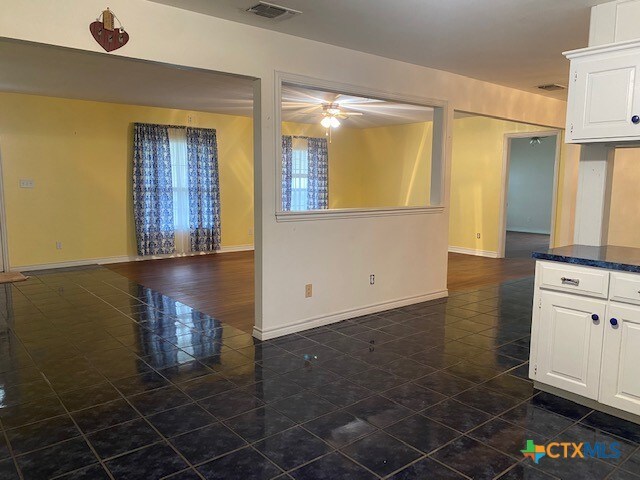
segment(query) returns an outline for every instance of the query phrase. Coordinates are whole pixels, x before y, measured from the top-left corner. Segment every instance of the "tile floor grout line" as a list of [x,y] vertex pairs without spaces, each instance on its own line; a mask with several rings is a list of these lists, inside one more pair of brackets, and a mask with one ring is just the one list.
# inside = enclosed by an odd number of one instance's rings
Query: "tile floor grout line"
[[[185,462],[187,466],[193,468],[193,465],[184,457],[182,453],[177,450],[169,440],[169,439],[162,434],[134,405],[130,402],[126,396],[122,395],[124,400],[139,416],[139,418],[143,419],[159,436],[161,440],[167,445]],[[93,446],[88,440],[85,436],[85,440],[91,448],[94,453],[99,460],[103,467],[108,473],[111,478],[114,478],[111,473],[106,464],[97,453],[93,447]],[[159,372],[150,366],[152,372],[156,373],[166,380],[171,384],[174,384],[170,380],[165,377]],[[105,376],[106,381],[113,388],[121,394],[120,390],[115,387],[111,380]],[[100,300],[104,301],[108,305],[114,309],[115,307],[102,299]],[[67,412],[74,422],[75,424],[75,419],[73,419],[68,411]],[[159,443],[157,442],[146,446],[142,448]],[[76,425],[79,430],[84,434],[77,424]],[[122,456],[131,452],[132,451],[125,452]],[[65,409],[66,411],[66,406],[62,405]],[[215,418],[212,414],[212,418],[216,419]],[[197,473],[199,476],[200,474],[198,471]],[[105,427],[110,429],[111,427]],[[125,378],[130,378],[128,377],[122,377]],[[187,395],[186,392],[182,391]],[[62,402],[60,398],[61,404]]]
[[[124,400],[139,416],[139,418],[143,419],[159,436],[161,440],[171,448],[188,466],[193,467],[193,466],[173,445],[151,422],[128,400],[126,396],[123,396]],[[103,466],[111,476],[111,472],[108,468],[105,461],[105,463]],[[115,385],[111,383],[109,379],[106,380],[112,385],[110,386],[120,392]],[[100,457],[96,451],[96,455],[100,458]],[[154,370],[152,369],[155,373],[159,373]],[[131,453],[129,452],[125,452],[126,454]],[[160,376],[164,378],[161,374]],[[127,376],[123,378],[128,378]],[[148,445],[144,447],[151,446]]]
[[430,456],[432,454],[427,454],[422,457],[400,468],[389,474],[384,477],[386,479],[392,478],[396,474],[412,466],[413,465],[425,460],[429,460],[439,464],[456,473],[468,480],[474,480],[468,476],[448,465],[437,459]]
[[16,457],[10,442],[9,441],[8,437],[4,428],[2,428],[2,433],[3,437],[5,440],[9,453],[11,459],[16,469],[16,472],[21,480],[25,480],[21,470],[18,465]]
[[[388,386],[380,387],[375,389],[370,391],[370,390],[354,382],[353,378],[357,376],[357,374],[354,374],[348,377],[344,377],[339,374],[337,375],[341,381],[343,380],[349,383],[365,389],[369,394],[358,400],[348,405],[334,405],[336,409],[327,413],[322,414],[309,420],[301,421],[295,421],[294,425],[291,428],[299,427],[305,431],[309,432],[311,435],[316,436],[316,435],[308,431],[304,425],[308,422],[313,421],[325,415],[329,415],[334,412],[347,411],[346,409],[359,402],[371,397],[375,396],[379,396],[405,408],[400,402],[388,397],[387,395],[391,396],[389,392],[395,389],[403,386],[412,385],[417,385],[415,382],[421,378],[428,376],[428,375],[416,378],[408,378],[397,376],[390,372],[386,372],[394,378],[398,379],[399,383],[388,388],[385,388]],[[488,388],[492,391],[494,391],[499,394],[503,393],[499,390],[495,390],[485,385],[493,379],[505,375],[509,375],[513,378],[521,378],[516,375],[511,373],[515,370],[522,367],[522,365],[526,364],[526,360],[522,361],[518,359],[513,359],[523,362],[519,364],[509,368],[496,374],[496,375],[478,382],[477,379],[470,382],[474,386],[462,390],[453,395],[447,394],[443,395],[443,399],[438,402],[423,409],[417,411],[410,408],[407,411],[407,417],[418,415],[425,416],[424,413],[426,410],[447,400],[453,399],[457,401],[462,401],[454,397],[461,395],[462,393],[479,387]],[[435,368],[429,375],[435,375],[439,372],[444,372],[445,375],[451,375],[464,381],[469,381],[463,377],[459,377],[454,373],[448,370],[448,369],[461,362],[469,361],[475,357],[481,355],[486,351],[495,355],[499,354],[502,355],[502,353],[498,351],[498,348],[503,345],[506,345],[510,343],[514,343],[526,337],[525,334],[524,336],[510,341],[504,344],[501,344],[495,348],[491,349],[480,347],[481,353],[461,357],[460,361],[455,364],[451,365],[444,365],[439,368]],[[517,397],[512,397],[511,395],[507,395],[508,397],[513,399],[518,400],[515,405],[509,408],[497,415],[489,413],[487,414],[492,416],[485,422],[480,424],[473,427],[473,429],[465,433],[463,432],[456,438],[458,439],[463,437],[472,438],[470,434],[472,430],[501,417],[499,416],[528,402],[530,402],[532,397],[522,400]],[[197,400],[193,397],[189,395],[176,383],[171,378],[173,377],[167,377],[159,371],[152,365],[150,365],[150,369],[149,371],[159,375],[167,381],[167,385],[177,388],[180,391],[186,394],[188,399],[189,397],[195,404],[199,405],[201,401],[207,398],[212,398],[218,395],[223,395],[227,392],[220,392],[217,394],[213,395]],[[262,381],[268,381],[263,378],[262,377],[260,381],[256,382],[255,379],[250,384],[238,383],[233,382],[232,377],[228,377],[225,375],[226,369],[214,370],[205,365],[205,369],[206,368],[213,373],[227,379],[229,381],[235,385],[232,389],[227,391],[241,390],[261,382]],[[479,332],[470,332],[466,335],[462,337],[454,338],[449,338],[445,339],[441,345],[434,345],[428,348],[435,350],[434,351],[440,348],[449,343],[456,342],[464,344],[464,339],[466,338],[470,339],[473,337],[480,336],[484,332],[488,331],[490,329],[486,329]],[[390,342],[383,342],[377,345],[379,347],[384,351],[384,347],[385,343],[394,342],[411,342],[414,340],[412,337],[415,333],[411,333],[407,335],[392,335],[393,338],[388,341]],[[315,396],[319,398],[323,398],[330,403],[333,403],[328,399],[323,397],[317,393],[317,386],[314,387],[312,384],[306,384],[306,382],[302,384],[297,384],[301,389],[299,393],[305,392]],[[390,323],[385,326],[381,326],[376,329],[364,331],[367,332],[372,332],[372,334],[377,331],[381,332],[386,334],[382,329],[393,326],[402,326],[405,321],[409,321],[411,319],[404,319],[401,321],[394,321],[399,319],[394,317],[394,320],[386,320]],[[376,427],[374,426],[377,432],[382,432],[394,438],[403,444],[407,445],[411,449],[415,450],[415,448],[409,445],[405,442],[390,434],[384,429],[403,421],[405,417],[404,418],[393,422],[394,423],[382,428]],[[273,379],[283,379],[288,382],[288,375],[294,371],[301,371],[303,368],[297,368],[289,372],[281,372],[276,370]],[[228,419],[212,415],[216,422],[218,422],[226,428],[228,428],[245,441],[247,441],[243,437],[235,432],[226,422]],[[353,355],[355,352],[346,352],[338,351],[334,354],[338,356],[345,355],[347,359],[361,361],[363,361]],[[380,365],[373,362],[365,362],[365,371],[369,371],[380,368]],[[349,335],[345,335],[341,332],[336,331],[338,330],[330,330],[340,334],[353,341],[357,339],[355,338],[358,334],[354,332]],[[403,359],[407,359],[411,361],[417,361],[410,357],[413,355],[406,355],[400,354],[395,361],[401,362]],[[131,405],[134,410],[140,414],[140,412],[137,408],[133,407],[132,402],[129,398],[133,396],[130,395],[125,397],[123,394],[119,393],[119,395],[123,396],[127,404]],[[125,312],[120,312],[127,318],[136,324],[143,328],[146,328],[141,323],[136,321],[133,316],[127,316]],[[339,449],[344,447],[337,448],[332,445],[328,445],[332,452],[328,452],[325,456],[333,452],[338,452],[344,455]],[[141,358],[139,354],[126,345],[124,343],[123,345],[127,350],[132,352],[137,358]],[[249,447],[245,446],[241,448],[247,448],[251,447],[255,450],[253,446],[256,442],[262,441],[265,439],[260,439],[253,443],[246,442]],[[417,311],[415,315],[412,314],[410,318],[420,318],[425,316]],[[263,363],[261,360],[260,363],[256,362],[254,357],[253,365],[254,369],[259,367]],[[478,409],[471,405],[461,402],[464,405],[479,411],[486,413],[482,409]],[[363,436],[353,440],[351,443],[347,444],[347,446],[352,444],[366,437],[367,435]],[[294,351],[292,352],[285,347],[283,351],[290,352],[287,354],[296,355],[300,355]],[[114,380],[105,377],[108,383],[112,386],[114,386],[113,383],[118,379]],[[100,299],[110,305],[110,307],[114,309],[119,310],[115,305],[110,304],[103,298]],[[250,411],[256,410],[259,408],[268,407],[271,402],[251,410]],[[426,387],[421,388],[427,388],[428,391],[432,391],[440,395],[442,395],[441,393],[435,390]],[[429,368],[433,368],[432,366],[418,361],[416,362]],[[573,422],[571,426],[578,423],[586,417],[586,414],[581,420],[575,421],[571,419]],[[524,288],[520,287],[517,289],[514,287],[513,291],[524,291]],[[96,294],[92,292],[88,292],[93,295],[98,297],[103,294],[99,292]],[[318,341],[317,343],[323,347],[324,347],[328,344]],[[423,455],[417,460],[418,462],[420,458],[428,458],[423,454],[418,449],[417,451]],[[510,469],[518,465],[517,463],[508,469],[501,473],[501,475]],[[488,448],[494,449],[504,455],[504,453],[488,445],[487,444]],[[557,413],[545,409],[544,410],[555,415],[559,415]],[[141,415],[140,419],[142,418],[149,423],[146,416]],[[301,338],[308,338],[303,335],[296,335],[296,337]],[[519,285],[521,281],[516,282],[509,282],[515,285]],[[307,464],[302,464],[295,467],[291,471],[300,467]],[[466,344],[477,348],[470,341]],[[196,362],[200,362],[200,358],[194,357]],[[159,387],[156,389],[152,389],[149,391],[154,391],[165,387]],[[58,323],[54,323],[56,324],[52,324],[53,327],[59,327]],[[233,416],[236,417],[248,412],[244,412]],[[309,462],[310,463],[323,457],[321,456]],[[408,464],[402,467],[398,471],[408,467]],[[168,438],[164,440],[171,445],[171,443]],[[195,377],[189,380],[195,380],[202,377]],[[176,344],[175,344],[179,348],[179,352],[184,350]],[[325,369],[326,371],[337,374],[331,370]],[[107,283],[106,280],[95,280],[98,281]],[[229,369],[232,370],[240,367],[236,366]],[[428,417],[432,422],[440,423]],[[45,310],[49,312],[52,310],[45,307]],[[434,311],[433,316],[438,315],[438,313]],[[113,336],[107,330],[106,334]],[[161,433],[159,438],[165,438]],[[466,320],[466,318],[462,318],[458,321]],[[231,350],[237,351],[235,348],[231,347]],[[388,350],[395,353],[397,351],[392,349],[393,350]],[[478,290],[477,289],[473,291],[478,291],[480,292],[485,290]],[[263,457],[268,458],[260,452],[259,452]],[[222,456],[229,454],[229,452],[221,455]],[[537,391],[534,396],[540,394]],[[278,401],[283,399],[277,399],[273,402]],[[310,341],[317,342],[311,338]],[[435,459],[431,460],[441,463]],[[141,392],[140,395],[144,394],[146,392]],[[198,427],[198,429],[203,428],[207,428],[205,427]],[[468,320],[473,321],[473,317]],[[131,451],[125,453],[121,455],[125,455]],[[505,454],[510,458],[510,454]],[[379,316],[379,318],[384,318],[383,316]],[[245,346],[243,348],[247,348],[250,346]],[[93,364],[96,360],[90,362]],[[475,364],[481,366],[482,368],[482,364]],[[255,395],[252,396],[261,399]],[[455,439],[449,442],[450,443],[456,440]],[[193,465],[191,464],[187,462],[187,465]],[[561,415],[560,415],[560,417],[567,418]],[[210,458],[207,462],[212,461]],[[117,289],[117,287],[112,285],[113,287]],[[451,325],[455,325],[456,321]],[[80,352],[84,356],[84,352]],[[237,353],[243,354],[243,352],[239,352]],[[448,468],[452,468],[445,464]],[[381,370],[386,371],[386,368]],[[183,384],[187,382],[180,382]],[[521,428],[520,425],[516,427]],[[174,408],[180,408],[178,407],[171,407]],[[356,464],[360,465],[357,461]],[[495,287],[491,287],[492,290]],[[444,301],[443,304],[447,304]],[[500,318],[497,315],[496,318]],[[416,336],[416,342],[418,340]],[[491,342],[488,339],[487,342]],[[250,366],[250,363],[246,364]],[[56,391],[56,395],[59,395]],[[430,456],[433,452],[430,452]],[[480,316],[481,314],[475,315]],[[509,358],[508,354],[506,357]],[[250,390],[248,393],[251,394]],[[266,369],[266,367],[261,367]],[[321,438],[320,440],[324,442]],[[472,361],[469,363],[473,363]],[[500,419],[504,421],[506,420]],[[437,449],[433,451],[437,451]],[[192,432],[193,430],[189,431]],[[66,411],[66,405],[65,408]]]
[[[334,447],[329,445],[332,449],[331,451],[327,452],[320,456],[303,463],[285,471],[286,475],[287,474],[294,472],[319,460],[332,454],[338,454],[342,455],[346,458],[351,461],[355,464],[369,472],[379,479],[383,477],[376,473],[349,456],[345,453]],[[309,433],[314,434],[311,432],[307,432]],[[326,444],[327,442],[322,441]]]
[[[383,431],[382,430],[374,426],[377,430],[376,432],[372,432],[363,436],[344,446],[340,447],[335,447],[330,444],[323,439],[316,435],[301,424],[300,427],[332,448],[332,452],[328,453],[333,453],[337,452],[341,454],[352,461],[357,465],[361,467],[370,472],[379,478],[383,477],[359,462],[355,459],[350,456],[341,450],[343,448],[356,442],[368,436],[378,432]],[[295,468],[288,471],[296,470],[298,467]],[[320,418],[319,416],[315,419]]]
[[620,471],[625,472],[633,473],[622,467],[626,463],[627,463],[630,458],[634,455],[640,451],[640,445],[639,445],[631,452],[630,452],[628,456],[619,464],[614,465],[614,470],[605,478],[608,479],[613,478],[614,474],[615,474]]
[[[106,469],[106,465],[104,464],[92,445],[76,421],[72,416],[62,401],[62,400],[56,391],[54,389],[54,394],[60,404],[79,432],[85,443],[90,449],[100,464],[107,473],[111,479],[115,479],[111,474],[111,472]],[[33,358],[27,350],[27,353],[33,362]],[[21,468],[19,468],[17,472],[21,472]],[[92,464],[83,466],[88,467]],[[15,461],[17,465],[17,456]],[[72,438],[78,438],[77,436]]]

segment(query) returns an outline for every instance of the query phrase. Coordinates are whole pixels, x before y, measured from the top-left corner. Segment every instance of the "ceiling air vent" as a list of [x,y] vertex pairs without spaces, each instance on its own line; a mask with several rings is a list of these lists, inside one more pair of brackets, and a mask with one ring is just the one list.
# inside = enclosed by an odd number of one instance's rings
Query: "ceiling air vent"
[[540,85],[536,87],[538,88],[547,91],[554,91],[565,90],[566,88],[565,86],[558,84],[543,84],[545,85]]
[[302,13],[302,12],[295,10],[282,6],[262,1],[245,11],[253,13],[259,16],[271,19],[282,19],[286,18]]

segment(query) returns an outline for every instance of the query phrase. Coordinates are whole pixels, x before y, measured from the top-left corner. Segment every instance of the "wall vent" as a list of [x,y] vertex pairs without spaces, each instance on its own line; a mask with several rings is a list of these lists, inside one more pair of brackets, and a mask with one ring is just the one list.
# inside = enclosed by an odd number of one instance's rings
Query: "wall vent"
[[536,87],[538,88],[547,91],[554,91],[565,90],[566,88],[565,86],[558,84],[543,84],[545,85],[540,85]]
[[302,13],[302,12],[278,5],[261,1],[259,3],[246,10],[247,12],[270,19],[284,19]]

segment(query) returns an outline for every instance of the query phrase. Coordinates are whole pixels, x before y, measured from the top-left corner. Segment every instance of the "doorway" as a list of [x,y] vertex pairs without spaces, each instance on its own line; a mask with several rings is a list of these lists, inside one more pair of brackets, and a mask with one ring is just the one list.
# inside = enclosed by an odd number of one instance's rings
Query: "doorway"
[[[252,331],[255,313],[254,262],[254,130],[260,126],[260,120],[254,121],[254,78],[43,45],[0,40],[0,59],[7,67],[0,94],[2,149],[7,214],[8,224],[5,229],[0,202],[0,240],[5,240],[4,233],[10,231],[10,259],[5,258],[4,269],[26,272],[101,265],[100,271],[109,275],[107,268],[121,268],[121,276],[190,306],[236,328]],[[185,172],[189,167],[188,148],[197,153],[197,168],[205,180],[187,181]],[[183,218],[194,217],[195,228],[189,222],[175,223],[177,206],[184,206],[194,197],[194,206],[180,209]],[[180,250],[179,239],[189,223],[189,240]],[[172,143],[174,130],[185,134]],[[134,187],[141,202],[135,205]],[[172,144],[184,147],[180,153]]]
[[[0,145],[0,273],[10,272],[7,236],[4,192],[3,171],[2,165],[3,161],[2,156],[2,148]],[[20,186],[22,187],[22,182],[20,182]]]
[[547,250],[553,243],[555,220],[555,209],[557,193],[557,176],[560,151],[560,135],[557,130],[547,131],[505,134],[504,179],[502,193],[500,230],[499,235],[501,242],[499,252],[500,258],[530,258],[533,251]]

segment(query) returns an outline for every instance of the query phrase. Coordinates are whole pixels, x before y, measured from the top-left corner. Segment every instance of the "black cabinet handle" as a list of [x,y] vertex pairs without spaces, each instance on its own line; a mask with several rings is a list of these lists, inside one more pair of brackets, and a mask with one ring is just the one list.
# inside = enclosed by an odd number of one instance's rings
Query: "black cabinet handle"
[[616,327],[618,324],[618,320],[615,318],[611,318],[610,320],[610,324],[614,327]]
[[596,314],[592,314],[591,317],[594,322],[598,322],[599,320],[599,316]]
[[640,116],[636,115],[633,115],[631,119],[632,123],[638,125],[636,124],[640,123]]

